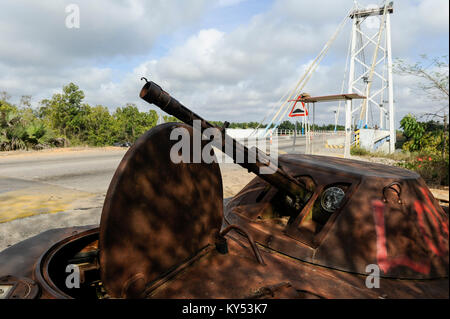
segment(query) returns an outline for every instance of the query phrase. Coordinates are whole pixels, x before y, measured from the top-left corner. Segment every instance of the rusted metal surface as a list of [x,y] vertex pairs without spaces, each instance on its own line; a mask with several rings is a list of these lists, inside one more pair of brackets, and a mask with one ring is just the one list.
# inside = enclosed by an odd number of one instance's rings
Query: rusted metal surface
[[281,285],[288,283],[292,288],[279,293],[278,297],[275,291],[273,298],[409,298],[448,298],[448,280],[403,281],[394,279],[381,278],[379,289],[368,289],[365,284],[367,276],[344,272],[306,263],[269,249],[260,249],[267,266],[260,265],[255,259],[246,240],[235,232],[228,237],[230,254],[226,255],[220,254],[214,251],[210,254],[205,256],[169,282],[155,290],[147,297],[156,298],[259,298],[269,298],[269,295],[260,296],[261,290],[267,287]]
[[249,243],[253,252],[258,263],[264,266],[265,264],[263,259],[254,241],[252,236],[240,227],[236,225],[229,225],[220,231],[220,236],[223,238],[230,230],[234,229],[238,231],[246,237],[247,237]]
[[[178,141],[169,139],[172,129],[183,128],[189,132],[192,140],[192,127],[181,123],[166,123],[147,132],[131,147],[122,160],[112,180],[105,199],[100,225],[100,263],[103,283],[112,297],[141,297],[147,284],[157,279],[163,273],[184,261],[214,242],[214,232],[219,230],[222,220],[223,196],[221,176],[218,164],[192,163],[173,163],[170,157],[171,148]],[[194,161],[191,152],[189,160]]]
[[[448,279],[424,280],[416,280],[412,281],[381,278],[379,289],[369,289],[365,286],[366,276],[349,273],[307,263],[261,246],[259,248],[266,264],[265,267],[258,263],[254,256],[248,241],[238,233],[233,230],[225,236],[228,240],[229,254],[222,254],[218,252],[211,246],[180,265],[147,287],[145,294],[147,298],[304,298],[448,298]],[[75,235],[63,238],[57,232],[52,232],[52,242],[59,238],[55,246],[60,248],[71,242],[83,239],[88,243],[98,232],[98,227]],[[34,261],[32,254],[26,254],[32,252],[33,241],[28,241],[22,245],[22,262],[32,266]],[[40,279],[35,279],[42,289],[39,298],[72,298],[61,294],[55,294],[54,290],[49,291]],[[43,248],[48,250],[52,247],[45,246],[45,241],[51,239],[47,236],[37,235],[33,240],[40,243]],[[72,229],[64,229],[65,233],[72,233]],[[0,253],[0,260],[4,261]],[[59,249],[60,253],[65,253]]]
[[[412,279],[448,278],[448,216],[434,199],[421,178],[415,173],[398,168],[349,160],[317,156],[297,155],[287,155],[279,158],[279,163],[292,175],[308,175],[317,183],[316,191],[310,201],[292,222],[282,227],[275,224],[271,218],[260,218],[265,214],[269,214],[275,209],[273,200],[278,192],[274,187],[259,201],[256,200],[266,188],[267,184],[258,177],[233,198],[226,208],[225,213],[226,221],[246,228],[258,243],[293,257],[312,263],[345,271],[366,274],[366,265],[377,264],[381,267],[383,277]],[[306,220],[319,200],[324,190],[334,185],[347,185],[346,195],[338,210],[328,216],[324,224],[317,228],[306,227]]]

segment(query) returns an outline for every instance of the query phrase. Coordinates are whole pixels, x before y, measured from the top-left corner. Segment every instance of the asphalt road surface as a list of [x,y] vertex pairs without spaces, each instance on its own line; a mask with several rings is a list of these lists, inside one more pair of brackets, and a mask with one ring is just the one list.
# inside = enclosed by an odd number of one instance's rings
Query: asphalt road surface
[[[9,158],[0,159],[0,176],[15,179],[19,181],[23,180],[54,185],[87,192],[96,193],[103,192],[107,187],[114,171],[127,149],[114,150],[98,151],[97,150],[40,155],[41,154],[18,157],[13,155]],[[16,188],[15,184],[9,184],[10,188]],[[0,183],[0,193],[4,190]]]

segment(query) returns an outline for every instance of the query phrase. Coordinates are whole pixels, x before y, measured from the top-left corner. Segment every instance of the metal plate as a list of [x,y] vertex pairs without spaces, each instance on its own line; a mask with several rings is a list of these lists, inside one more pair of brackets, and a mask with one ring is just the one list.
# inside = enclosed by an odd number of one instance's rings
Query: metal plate
[[0,299],[34,299],[38,296],[39,292],[39,286],[32,280],[28,278],[20,278],[7,275],[9,276],[0,277]]
[[11,284],[9,285],[0,285],[0,299],[5,299],[9,296],[11,291],[14,287],[15,286]]
[[[220,229],[223,213],[223,202],[222,183],[219,165],[215,163],[208,164],[202,163],[173,163],[170,158],[170,150],[179,140],[170,140],[170,134],[173,129],[181,127],[189,131],[191,147],[193,145],[192,136],[192,127],[184,124],[176,123],[168,123],[158,126],[145,133],[127,152],[118,167],[108,189],[101,217],[99,242],[101,273],[102,280],[110,296],[122,298],[142,297],[145,286],[166,272],[194,255],[213,241],[213,233]],[[192,147],[189,154],[192,161]]]

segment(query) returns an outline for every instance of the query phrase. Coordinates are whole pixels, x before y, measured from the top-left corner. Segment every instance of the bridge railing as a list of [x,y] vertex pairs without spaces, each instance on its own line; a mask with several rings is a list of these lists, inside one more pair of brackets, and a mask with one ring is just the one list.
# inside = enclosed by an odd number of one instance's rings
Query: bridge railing
[[[339,135],[345,135],[345,131],[337,131],[321,130],[317,130],[315,131],[310,131],[309,134],[312,135],[320,135],[324,134]],[[272,132],[272,136],[294,136],[295,134],[295,130],[290,130],[278,129]],[[297,136],[303,136],[307,134],[304,130],[297,130]]]

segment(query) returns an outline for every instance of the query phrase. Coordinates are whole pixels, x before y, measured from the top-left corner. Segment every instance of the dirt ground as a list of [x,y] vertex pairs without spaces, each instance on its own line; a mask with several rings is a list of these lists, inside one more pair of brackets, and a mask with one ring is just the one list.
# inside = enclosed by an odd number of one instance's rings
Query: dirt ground
[[50,154],[65,154],[76,153],[95,152],[102,151],[106,152],[122,150],[125,148],[119,147],[110,146],[104,147],[89,147],[78,147],[56,148],[46,149],[38,151],[34,150],[25,151],[27,150],[8,151],[4,151],[0,152],[0,158],[7,158],[18,157],[31,156],[35,157],[46,156]]

